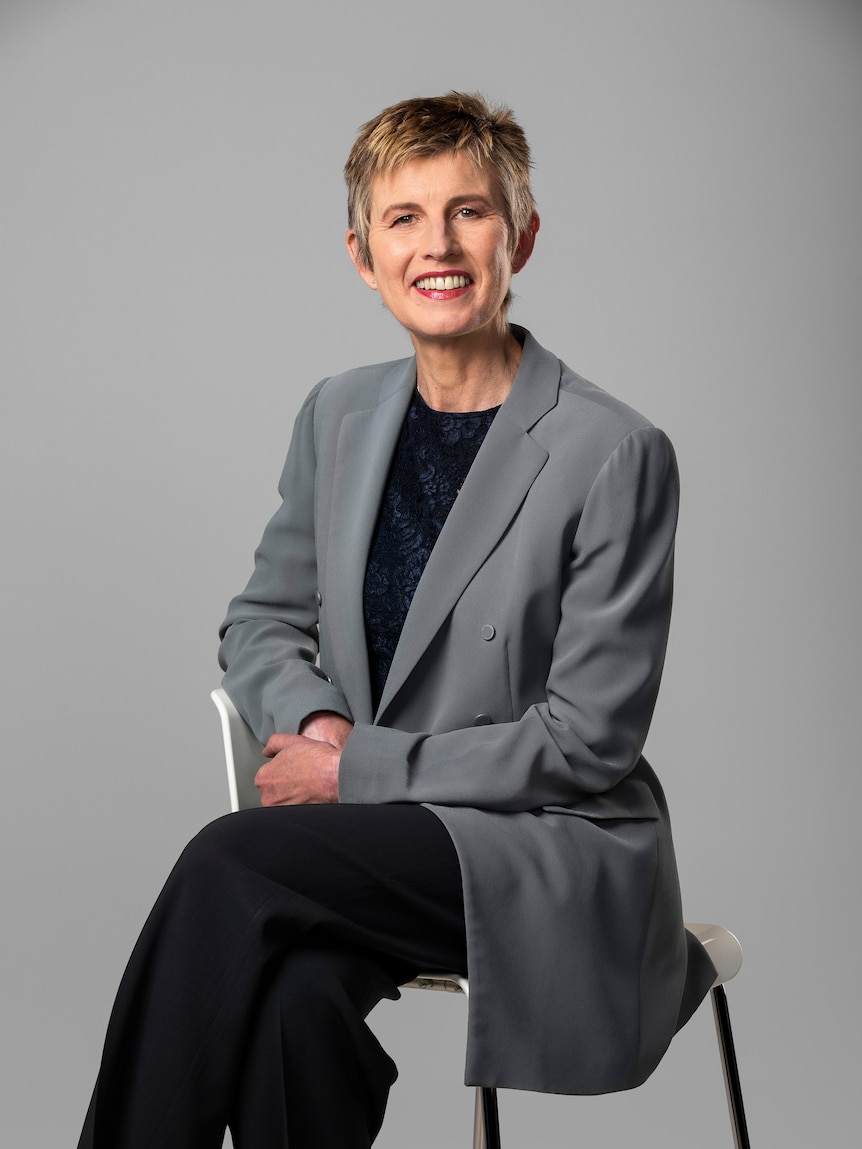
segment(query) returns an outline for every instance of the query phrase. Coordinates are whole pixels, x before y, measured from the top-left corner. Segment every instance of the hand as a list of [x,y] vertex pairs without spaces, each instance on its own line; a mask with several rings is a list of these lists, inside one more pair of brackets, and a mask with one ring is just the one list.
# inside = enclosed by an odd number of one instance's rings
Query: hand
[[269,740],[263,754],[272,760],[260,768],[255,777],[255,785],[259,788],[262,806],[338,803],[338,769],[341,751],[329,742],[305,736],[275,733]]
[[327,742],[341,750],[353,728],[353,724],[336,712],[324,711],[318,711],[310,714],[303,720],[299,728],[299,733],[307,737]]

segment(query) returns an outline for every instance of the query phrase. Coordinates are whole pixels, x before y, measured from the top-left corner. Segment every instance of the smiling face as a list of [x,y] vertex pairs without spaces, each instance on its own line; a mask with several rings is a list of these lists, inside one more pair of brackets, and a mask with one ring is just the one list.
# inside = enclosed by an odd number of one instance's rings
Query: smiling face
[[530,254],[539,219],[535,216],[530,232],[518,240],[510,233],[503,197],[493,175],[476,167],[464,153],[443,153],[434,157],[412,160],[397,169],[376,176],[372,188],[369,236],[371,267],[361,261],[356,233],[348,230],[347,244],[358,271],[367,284],[378,291],[393,316],[409,331],[414,342],[449,340],[474,335],[506,335],[505,306],[512,274],[521,269]]

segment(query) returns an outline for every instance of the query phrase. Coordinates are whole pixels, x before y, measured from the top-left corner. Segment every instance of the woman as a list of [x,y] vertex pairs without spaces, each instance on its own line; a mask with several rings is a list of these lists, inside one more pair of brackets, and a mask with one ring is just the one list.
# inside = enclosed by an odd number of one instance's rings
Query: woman
[[678,481],[670,443],[649,421],[578,376],[507,319],[511,280],[532,254],[539,223],[530,191],[528,144],[510,112],[455,93],[389,107],[361,130],[345,169],[349,192],[348,248],[357,271],[410,334],[416,357],[348,372],[315,386],[298,416],[280,487],[283,503],[263,534],[250,583],[229,607],[220,654],[228,692],[265,746],[268,760],[256,778],[264,808],[230,816],[203,830],[182,855],[144,930],[118,994],[97,1089],[80,1146],[216,1148],[228,1123],[238,1148],[369,1146],[379,1127],[395,1068],[363,1022],[368,1010],[425,966],[470,970],[467,1083],[588,1094],[643,1082],[713,979],[709,959],[683,929],[669,826],[661,788],[641,753],[659,684],[669,620]]

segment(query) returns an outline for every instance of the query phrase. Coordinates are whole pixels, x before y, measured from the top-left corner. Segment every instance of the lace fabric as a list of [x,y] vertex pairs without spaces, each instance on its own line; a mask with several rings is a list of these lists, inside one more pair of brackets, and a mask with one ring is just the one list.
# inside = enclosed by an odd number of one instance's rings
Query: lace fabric
[[441,412],[428,407],[417,390],[411,400],[391,465],[368,560],[364,586],[364,613],[370,672],[375,706],[379,702],[403,625],[420,578],[441,529],[499,408],[476,412]]

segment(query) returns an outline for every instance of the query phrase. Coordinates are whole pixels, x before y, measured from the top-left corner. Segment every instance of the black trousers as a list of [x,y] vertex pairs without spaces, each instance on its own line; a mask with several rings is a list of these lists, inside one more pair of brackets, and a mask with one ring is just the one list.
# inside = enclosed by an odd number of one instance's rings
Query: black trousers
[[221,1149],[225,1128],[230,1127],[236,1149],[362,1149],[373,1144],[397,1069],[363,1020],[378,1000],[398,997],[398,985],[429,966],[467,972],[461,873],[452,840],[436,815],[417,805],[330,805],[251,810],[227,816],[205,828],[182,853],[143,930],[123,977],[109,1024],[99,1076],[78,1149]]

